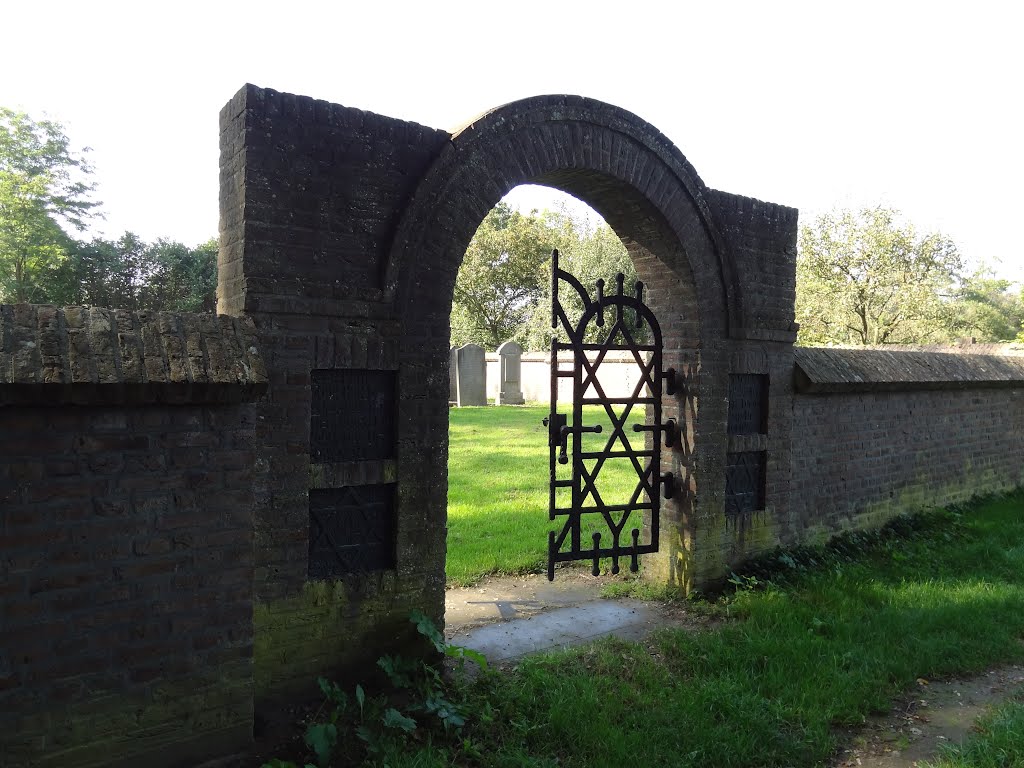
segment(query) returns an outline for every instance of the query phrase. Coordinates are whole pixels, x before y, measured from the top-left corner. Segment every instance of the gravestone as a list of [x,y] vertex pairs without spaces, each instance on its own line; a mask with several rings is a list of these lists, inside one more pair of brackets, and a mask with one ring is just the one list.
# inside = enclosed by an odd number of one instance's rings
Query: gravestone
[[449,353],[449,403],[457,403],[457,347],[451,346]]
[[468,344],[455,350],[456,357],[455,372],[456,396],[456,405],[460,407],[467,406],[483,406],[487,404],[485,383],[486,379],[486,372],[485,351],[482,346],[474,344]]
[[500,366],[499,390],[497,400],[497,405],[523,405],[525,401],[521,387],[521,361],[523,349],[519,344],[513,341],[507,341],[497,348]]

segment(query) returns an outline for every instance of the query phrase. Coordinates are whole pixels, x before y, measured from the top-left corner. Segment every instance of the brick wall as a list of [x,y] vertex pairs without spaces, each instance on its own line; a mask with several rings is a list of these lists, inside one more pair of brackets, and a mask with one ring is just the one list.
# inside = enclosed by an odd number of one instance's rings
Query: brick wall
[[[386,404],[397,426],[384,436],[388,449],[369,456],[312,458],[310,426],[314,376],[348,372],[369,382],[382,373],[400,378],[399,337],[401,324],[382,286],[385,259],[399,216],[429,164],[449,137],[449,133],[313,99],[246,85],[221,112],[221,243],[219,263],[219,311],[251,318],[256,325],[270,380],[270,395],[258,405],[255,493],[255,674],[258,700],[310,690],[318,674],[335,674],[355,664],[374,661],[381,650],[417,640],[407,619],[412,609],[443,604],[444,524],[433,525],[434,545],[425,549],[421,523],[414,509],[369,534],[387,537],[391,567],[334,574],[334,578],[311,577],[311,541],[316,515],[338,516],[343,513],[313,509],[319,502],[372,498],[392,517],[397,498],[410,484],[396,484],[397,453],[419,427],[411,410],[392,401]],[[330,413],[357,418],[360,439],[370,432],[368,403],[345,401]],[[437,494],[443,500],[446,489],[442,477]]]
[[230,318],[0,305],[0,690],[0,766],[104,766],[143,761],[153,766],[195,764],[199,758],[246,744],[252,735],[252,476],[255,412],[248,402],[263,386],[250,325]]
[[793,401],[792,528],[782,541],[820,541],[847,529],[877,527],[895,514],[965,501],[973,495],[1010,489],[1024,483],[1024,365],[1019,359],[975,355],[824,349],[797,349],[797,394]]
[[189,764],[248,742],[255,711],[275,697],[310,692],[317,674],[338,675],[417,641],[406,618],[415,607],[443,621],[446,534],[449,326],[452,290],[465,247],[488,210],[518,183],[545,183],[587,200],[610,222],[632,256],[664,335],[664,365],[677,371],[676,393],[663,396],[663,418],[675,418],[682,436],[661,458],[680,490],[661,510],[662,551],[645,561],[645,577],[684,589],[721,580],[735,563],[781,543],[817,540],[849,527],[874,525],[896,512],[1019,484],[1024,420],[1024,363],[963,355],[794,349],[795,210],[709,189],[674,144],[641,119],[611,105],[569,95],[529,98],[486,113],[456,135],[312,99],[245,86],[221,112],[221,238],[217,317],[22,305],[0,309],[0,765]]
[[717,190],[708,190],[712,214],[720,232],[741,268],[737,279],[741,283],[745,338],[792,343],[797,338],[794,313],[796,285],[797,209]]

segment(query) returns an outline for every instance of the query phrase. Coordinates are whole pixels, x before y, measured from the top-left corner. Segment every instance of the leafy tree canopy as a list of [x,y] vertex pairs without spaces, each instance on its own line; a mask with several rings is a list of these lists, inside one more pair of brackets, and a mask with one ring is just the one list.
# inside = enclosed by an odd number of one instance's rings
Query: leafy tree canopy
[[[566,241],[560,251],[560,267],[577,278],[594,297],[596,280],[603,279],[606,285],[605,291],[610,294],[615,291],[615,275],[623,273],[626,292],[631,293],[637,278],[635,268],[622,241],[607,224],[602,223],[592,231],[580,226],[572,230],[574,236]],[[527,333],[527,347],[540,351],[549,349],[551,337],[556,334],[550,323],[551,290],[549,268],[546,264],[544,290],[531,315]],[[583,312],[583,305],[575,291],[560,291],[559,299],[571,323],[578,322]],[[604,340],[610,330],[592,323],[587,329],[584,341],[597,343]],[[630,329],[637,342],[646,340],[648,329]],[[556,333],[562,342],[567,341],[564,329],[559,328]]]
[[60,124],[50,121],[35,121],[23,113],[0,107],[0,299],[19,301],[41,300],[41,284],[66,255],[70,242],[65,227],[81,231],[99,204],[89,198],[95,186],[88,179],[91,169],[83,156],[72,151],[69,140]]
[[454,292],[452,316],[452,345],[474,342],[493,349],[507,340],[525,341],[525,327],[535,304],[542,293],[545,279],[544,267],[553,248],[559,247],[568,236],[563,222],[548,216],[524,215],[500,202],[482,222],[468,248],[458,275]]
[[[611,286],[617,272],[624,272],[629,287],[636,280],[635,270],[623,244],[605,223],[595,228],[587,222],[575,219],[564,211],[535,211],[527,216],[500,202],[482,222],[466,253],[455,287],[452,315],[452,345],[472,342],[494,349],[504,341],[513,340],[532,350],[548,350],[553,331],[550,326],[550,254],[553,249],[559,249],[562,268],[572,273],[591,289],[598,278],[603,278]],[[561,295],[571,320],[578,318],[583,309],[574,295]]]
[[900,223],[897,211],[878,207],[854,211],[843,211],[819,216],[812,224],[800,227],[797,266],[797,295],[796,314],[802,343],[848,343],[852,344],[925,343],[944,340],[949,334],[949,305],[963,265],[954,242],[937,233],[919,235],[911,225]]
[[1024,289],[1015,287],[1010,281],[998,278],[988,269],[980,268],[973,274],[963,279],[955,292],[949,315],[950,332],[955,337],[971,337],[980,342],[1010,341],[1019,335],[1024,336]]
[[110,308],[210,312],[216,309],[217,243],[213,239],[193,248],[178,242],[161,239],[148,244],[129,231],[116,240],[95,239],[90,242],[71,243],[67,257],[56,270],[52,271],[43,286],[46,301],[62,305],[83,304]]

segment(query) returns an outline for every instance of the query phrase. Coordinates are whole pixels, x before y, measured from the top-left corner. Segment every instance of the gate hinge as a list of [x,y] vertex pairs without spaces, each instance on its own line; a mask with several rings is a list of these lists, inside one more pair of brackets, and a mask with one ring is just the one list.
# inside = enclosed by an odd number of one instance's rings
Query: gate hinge
[[669,368],[662,372],[662,376],[665,380],[665,394],[671,396],[675,394],[676,382],[676,372],[674,368]]

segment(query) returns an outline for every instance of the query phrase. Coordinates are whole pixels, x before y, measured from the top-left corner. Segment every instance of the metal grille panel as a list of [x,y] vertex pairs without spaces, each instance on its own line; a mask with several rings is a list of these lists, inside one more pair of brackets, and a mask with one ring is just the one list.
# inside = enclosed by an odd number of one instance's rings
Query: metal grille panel
[[310,489],[309,494],[309,552],[308,571],[310,579],[321,579],[350,574],[395,568],[395,540],[394,483],[332,489]]
[[321,369],[311,371],[310,451],[312,463],[325,463],[387,459],[395,457],[395,443],[396,371],[341,369]]
[[730,376],[729,391],[728,435],[736,435],[767,434],[768,402],[768,376],[761,374],[735,374]]
[[763,510],[765,503],[766,451],[751,451],[749,452],[736,452],[727,454],[726,485],[725,507],[727,515],[741,515]]

